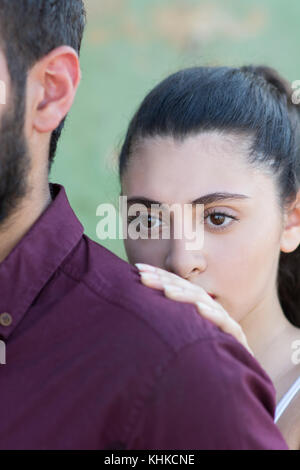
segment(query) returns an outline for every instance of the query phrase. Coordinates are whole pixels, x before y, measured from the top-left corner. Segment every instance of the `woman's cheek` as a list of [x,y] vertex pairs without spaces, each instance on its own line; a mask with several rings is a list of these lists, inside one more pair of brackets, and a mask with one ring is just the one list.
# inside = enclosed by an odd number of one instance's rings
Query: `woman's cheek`
[[256,254],[249,251],[249,244],[241,243],[241,239],[231,240],[226,244],[222,244],[222,249],[220,249],[220,244],[213,249],[214,259],[209,259],[208,266],[208,271],[210,263],[212,263],[212,269],[209,277],[212,279],[212,286],[215,287],[215,292],[217,296],[217,300],[234,320],[240,321],[251,308],[255,297],[256,286],[255,285],[255,269],[256,261],[252,260],[254,255],[256,259]]
[[156,266],[163,267],[164,265],[164,258],[168,248],[166,245],[167,240],[144,240],[140,239],[134,240],[128,238],[124,240],[124,245],[129,263],[132,264],[140,262]]
[[220,295],[220,302],[225,309],[235,320],[239,322],[252,310],[261,303],[272,287],[273,281],[276,274],[276,261],[274,257],[275,247],[272,251],[272,245],[268,244],[261,244],[258,250],[258,245],[249,243],[246,249],[240,250],[236,250],[235,257],[231,259],[230,267],[223,278],[222,289],[224,296]]

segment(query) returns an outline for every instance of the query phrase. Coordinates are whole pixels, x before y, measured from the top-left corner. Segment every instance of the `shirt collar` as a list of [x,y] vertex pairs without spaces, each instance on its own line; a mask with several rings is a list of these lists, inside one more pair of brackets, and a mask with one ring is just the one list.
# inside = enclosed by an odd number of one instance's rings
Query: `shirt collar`
[[[62,185],[50,183],[50,188],[52,196],[52,202],[21,240],[0,265],[0,284],[1,288],[0,309],[0,318],[12,320],[7,326],[0,325],[0,335],[4,339],[8,338],[22,319],[39,293],[64,260],[81,239],[84,231],[83,227],[70,206],[65,190]],[[2,315],[7,312],[10,316]]]

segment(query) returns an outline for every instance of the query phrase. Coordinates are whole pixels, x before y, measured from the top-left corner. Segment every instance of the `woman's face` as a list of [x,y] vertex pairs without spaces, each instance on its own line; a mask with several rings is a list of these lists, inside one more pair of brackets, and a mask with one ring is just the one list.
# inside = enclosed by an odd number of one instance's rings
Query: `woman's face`
[[[276,200],[276,190],[274,180],[267,172],[252,169],[246,162],[247,151],[250,141],[243,136],[225,135],[211,131],[186,138],[183,142],[176,141],[171,137],[146,138],[135,148],[128,166],[122,180],[122,194],[128,198],[127,204],[130,208],[130,199],[141,198],[171,205],[177,203],[181,208],[202,196],[214,193],[232,193],[245,196],[237,199],[222,199],[209,202],[202,206],[204,219],[197,221],[194,208],[193,217],[194,227],[202,227],[204,236],[202,246],[197,249],[187,249],[187,239],[184,232],[181,238],[174,238],[175,216],[171,218],[171,235],[168,239],[156,238],[132,239],[128,237],[124,242],[129,262],[133,264],[139,262],[151,264],[172,272],[202,287],[208,292],[215,295],[215,300],[221,304],[235,320],[239,321],[253,309],[264,307],[276,293],[276,279],[282,229],[281,213]],[[149,220],[154,228],[152,234],[163,230],[164,223],[159,218],[159,211],[153,210]],[[141,230],[147,233],[147,208],[140,214]],[[214,215],[210,212],[222,213],[227,215]]]

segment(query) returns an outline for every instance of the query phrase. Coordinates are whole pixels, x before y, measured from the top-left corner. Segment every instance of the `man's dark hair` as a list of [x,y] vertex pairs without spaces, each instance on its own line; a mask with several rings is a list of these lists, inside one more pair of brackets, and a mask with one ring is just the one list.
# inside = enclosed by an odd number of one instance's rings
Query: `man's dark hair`
[[[0,0],[0,44],[5,54],[13,90],[21,98],[25,95],[27,73],[36,62],[56,48],[63,45],[71,46],[79,55],[86,19],[85,7],[82,0]],[[65,123],[66,116],[57,128],[52,133],[49,152],[49,171],[53,162],[56,151],[58,141]]]

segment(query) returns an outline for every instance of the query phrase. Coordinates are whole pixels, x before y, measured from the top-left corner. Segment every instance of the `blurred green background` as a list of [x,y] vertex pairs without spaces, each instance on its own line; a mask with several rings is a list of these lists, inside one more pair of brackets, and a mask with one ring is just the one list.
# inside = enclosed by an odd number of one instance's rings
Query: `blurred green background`
[[296,0],[215,0],[211,1],[193,0],[85,0],[88,22],[81,53],[82,81],[73,107],[63,132],[55,162],[49,180],[64,184],[72,207],[85,227],[86,234],[126,260],[122,240],[98,240],[96,233],[96,226],[100,219],[96,214],[96,209],[100,203],[113,203],[117,206],[120,191],[117,167],[118,150],[125,135],[128,123],[145,94],[163,78],[181,68],[196,65],[236,65],[265,63],[274,67],[291,81],[300,79],[298,46],[300,42],[300,2]]

